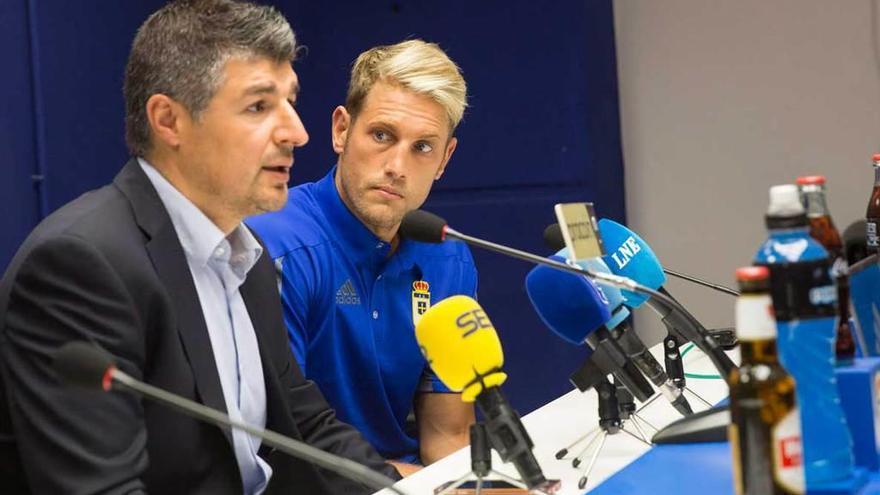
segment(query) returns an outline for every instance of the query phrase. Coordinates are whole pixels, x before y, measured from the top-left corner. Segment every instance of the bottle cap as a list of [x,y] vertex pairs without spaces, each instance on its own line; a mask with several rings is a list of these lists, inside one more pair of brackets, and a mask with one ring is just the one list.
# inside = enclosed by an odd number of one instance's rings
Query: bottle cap
[[798,185],[825,185],[826,181],[825,177],[821,175],[812,175],[810,176],[802,176],[797,178],[796,183]]
[[739,268],[735,271],[736,279],[739,281],[755,281],[768,279],[770,275],[769,269],[764,266],[748,266]]
[[796,185],[790,184],[771,186],[769,193],[770,201],[767,213],[768,216],[790,217],[804,214],[805,211],[800,199],[800,194]]

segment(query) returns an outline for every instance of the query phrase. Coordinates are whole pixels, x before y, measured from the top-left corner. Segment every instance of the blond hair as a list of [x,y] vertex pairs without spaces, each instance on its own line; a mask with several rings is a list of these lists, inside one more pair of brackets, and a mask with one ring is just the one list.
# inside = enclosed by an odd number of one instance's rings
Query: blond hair
[[415,93],[428,96],[444,109],[450,122],[450,134],[455,129],[461,120],[467,105],[466,84],[459,68],[437,44],[417,39],[390,45],[374,47],[358,56],[353,66],[346,101],[346,109],[354,119],[362,108],[366,96],[375,83],[380,81],[400,86]]

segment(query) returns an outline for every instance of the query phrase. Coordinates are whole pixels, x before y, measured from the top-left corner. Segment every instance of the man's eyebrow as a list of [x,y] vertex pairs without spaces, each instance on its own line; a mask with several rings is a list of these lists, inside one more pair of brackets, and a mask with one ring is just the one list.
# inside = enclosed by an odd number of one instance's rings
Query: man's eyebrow
[[244,94],[246,96],[256,95],[271,94],[275,94],[278,90],[276,85],[272,82],[267,82],[263,83],[258,83],[248,87],[245,89]]
[[[278,92],[278,88],[274,82],[267,82],[263,83],[258,83],[246,88],[244,92],[244,96],[263,95],[273,95]],[[288,96],[295,97],[300,92],[300,86],[298,82],[292,82]]]

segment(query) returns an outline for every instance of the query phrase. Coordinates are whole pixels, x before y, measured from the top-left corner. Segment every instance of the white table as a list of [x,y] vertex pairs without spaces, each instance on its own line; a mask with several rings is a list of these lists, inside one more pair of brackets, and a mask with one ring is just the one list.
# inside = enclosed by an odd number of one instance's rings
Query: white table
[[[564,459],[556,460],[555,453],[575,440],[598,427],[597,397],[595,391],[581,392],[573,390],[525,416],[523,422],[535,445],[533,452],[548,479],[560,479],[562,484],[559,495],[581,494],[590,490],[646,452],[650,447],[624,433],[609,436],[584,490],[578,489],[578,482],[589,460],[589,454],[585,456],[579,469],[572,468],[571,459],[583,449],[583,444],[574,447]],[[435,487],[447,481],[453,480],[470,471],[469,448],[464,448],[399,482],[396,486],[410,495],[433,495]],[[728,396],[727,386],[724,380],[687,379],[688,388],[713,404]],[[681,417],[661,396],[639,414],[655,427],[662,427]],[[717,373],[708,358],[695,348],[684,359],[686,373],[713,374]],[[493,450],[493,469],[518,478],[516,471],[512,465],[504,464]],[[688,400],[695,411],[706,409],[705,405],[688,393]],[[659,344],[651,350],[662,364],[662,350]],[[737,350],[729,353],[734,362],[739,362]],[[388,489],[376,493],[383,495],[393,494]],[[628,423],[626,429],[636,432]]]

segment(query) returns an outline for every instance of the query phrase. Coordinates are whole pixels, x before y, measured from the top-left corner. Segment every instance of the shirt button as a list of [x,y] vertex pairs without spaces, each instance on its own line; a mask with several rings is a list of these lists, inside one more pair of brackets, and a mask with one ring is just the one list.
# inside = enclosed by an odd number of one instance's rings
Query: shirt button
[[378,275],[376,280],[378,281],[382,279],[382,275],[380,275],[382,274]]
[[383,248],[384,244],[384,243],[381,242],[376,245],[376,249],[379,249]]
[[372,313],[372,318],[375,319],[373,320],[378,319],[379,315],[378,311],[376,310],[375,309]]

